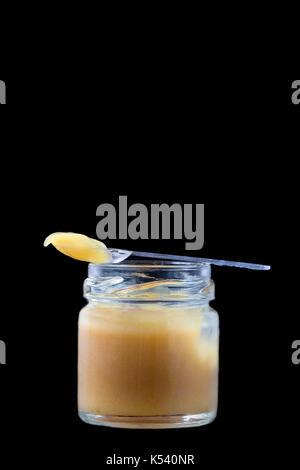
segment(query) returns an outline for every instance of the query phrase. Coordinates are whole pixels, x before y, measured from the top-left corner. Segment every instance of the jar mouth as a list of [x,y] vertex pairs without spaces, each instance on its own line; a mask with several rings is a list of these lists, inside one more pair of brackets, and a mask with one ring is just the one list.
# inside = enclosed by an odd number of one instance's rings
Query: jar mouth
[[132,260],[126,260],[126,262],[116,263],[99,264],[89,263],[88,268],[88,272],[99,273],[104,269],[109,269],[113,270],[126,269],[130,270],[131,269],[141,268],[152,269],[169,269],[192,270],[205,271],[210,273],[210,264],[202,262],[197,263],[195,262],[189,262],[162,260],[130,259]]

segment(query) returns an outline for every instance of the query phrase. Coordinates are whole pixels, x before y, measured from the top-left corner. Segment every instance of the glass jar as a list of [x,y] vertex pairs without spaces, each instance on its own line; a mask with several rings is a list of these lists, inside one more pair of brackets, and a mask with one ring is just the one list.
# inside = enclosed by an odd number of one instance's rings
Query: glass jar
[[81,419],[88,423],[127,428],[165,428],[199,426],[210,422],[216,417],[218,388],[218,355],[219,327],[218,314],[208,304],[214,297],[214,285],[210,277],[210,265],[206,264],[137,261],[133,260],[124,264],[98,265],[90,264],[87,278],[84,284],[84,295],[89,303],[79,312],[78,406]]

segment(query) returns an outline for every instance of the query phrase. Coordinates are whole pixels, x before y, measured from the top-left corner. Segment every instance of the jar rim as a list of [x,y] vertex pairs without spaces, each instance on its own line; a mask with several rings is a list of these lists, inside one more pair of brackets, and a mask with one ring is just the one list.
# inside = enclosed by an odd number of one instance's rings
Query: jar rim
[[110,269],[114,269],[127,268],[127,269],[139,267],[148,268],[180,268],[193,269],[210,268],[210,264],[203,262],[192,262],[178,261],[162,260],[152,259],[148,260],[142,259],[135,260],[131,259],[132,260],[126,260],[126,262],[116,263],[97,264],[93,263],[89,263],[89,268],[96,270],[97,268],[100,269],[104,267]]
[[150,273],[155,271],[159,271],[163,272],[170,271],[177,275],[190,272],[197,276],[197,275],[201,278],[210,279],[211,275],[211,265],[208,263],[198,262],[200,263],[163,260],[155,260],[157,259],[150,260],[141,259],[137,260],[129,260],[124,263],[115,263],[99,264],[89,263],[88,268],[88,276],[91,278],[98,278],[106,275],[111,276],[115,275],[117,272],[130,274],[136,271],[140,272],[144,271]]

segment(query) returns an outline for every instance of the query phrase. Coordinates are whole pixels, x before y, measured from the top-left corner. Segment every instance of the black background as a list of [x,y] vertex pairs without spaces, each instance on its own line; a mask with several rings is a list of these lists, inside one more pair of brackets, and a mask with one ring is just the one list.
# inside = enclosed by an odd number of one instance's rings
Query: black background
[[[104,73],[81,76],[56,75],[55,79],[41,71],[40,75],[16,77],[1,76],[7,83],[8,106],[1,111],[2,171],[2,212],[5,222],[3,237],[8,271],[3,282],[3,302],[7,303],[0,316],[0,338],[7,343],[7,365],[0,368],[3,454],[11,457],[10,443],[19,449],[13,459],[38,464],[45,462],[67,464],[73,456],[80,463],[101,467],[112,453],[147,457],[152,453],[194,453],[198,465],[220,463],[240,467],[245,462],[270,464],[282,458],[286,464],[295,464],[299,417],[299,367],[291,363],[291,343],[300,336],[297,302],[298,277],[294,268],[298,258],[298,179],[296,165],[299,152],[299,108],[291,103],[291,80],[256,76],[188,77],[154,72],[145,68],[142,73],[122,76],[109,70]],[[84,424],[77,416],[76,398],[77,316],[83,304],[82,284],[86,274],[86,265],[62,256],[51,247],[43,249],[42,242],[53,231],[73,231],[95,236],[97,206],[105,201],[117,205],[119,195],[128,195],[128,203],[205,203],[205,243],[198,255],[270,264],[272,271],[261,272],[215,267],[216,298],[212,305],[220,314],[220,375],[218,416],[212,424],[201,428],[170,430],[118,430]],[[127,241],[118,242],[119,247],[184,254],[184,241]]]

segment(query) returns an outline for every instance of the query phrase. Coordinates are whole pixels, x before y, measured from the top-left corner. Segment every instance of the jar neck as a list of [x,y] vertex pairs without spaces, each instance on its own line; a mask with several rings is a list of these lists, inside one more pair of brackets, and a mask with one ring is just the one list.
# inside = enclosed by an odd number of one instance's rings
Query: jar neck
[[84,283],[84,297],[90,302],[131,302],[135,303],[139,302],[167,302],[173,303],[186,302],[200,304],[207,304],[210,300],[214,299],[214,284],[210,276],[210,265],[205,263],[190,263],[150,262],[145,261],[132,261],[125,264],[98,265],[92,264],[89,265],[88,276]]

